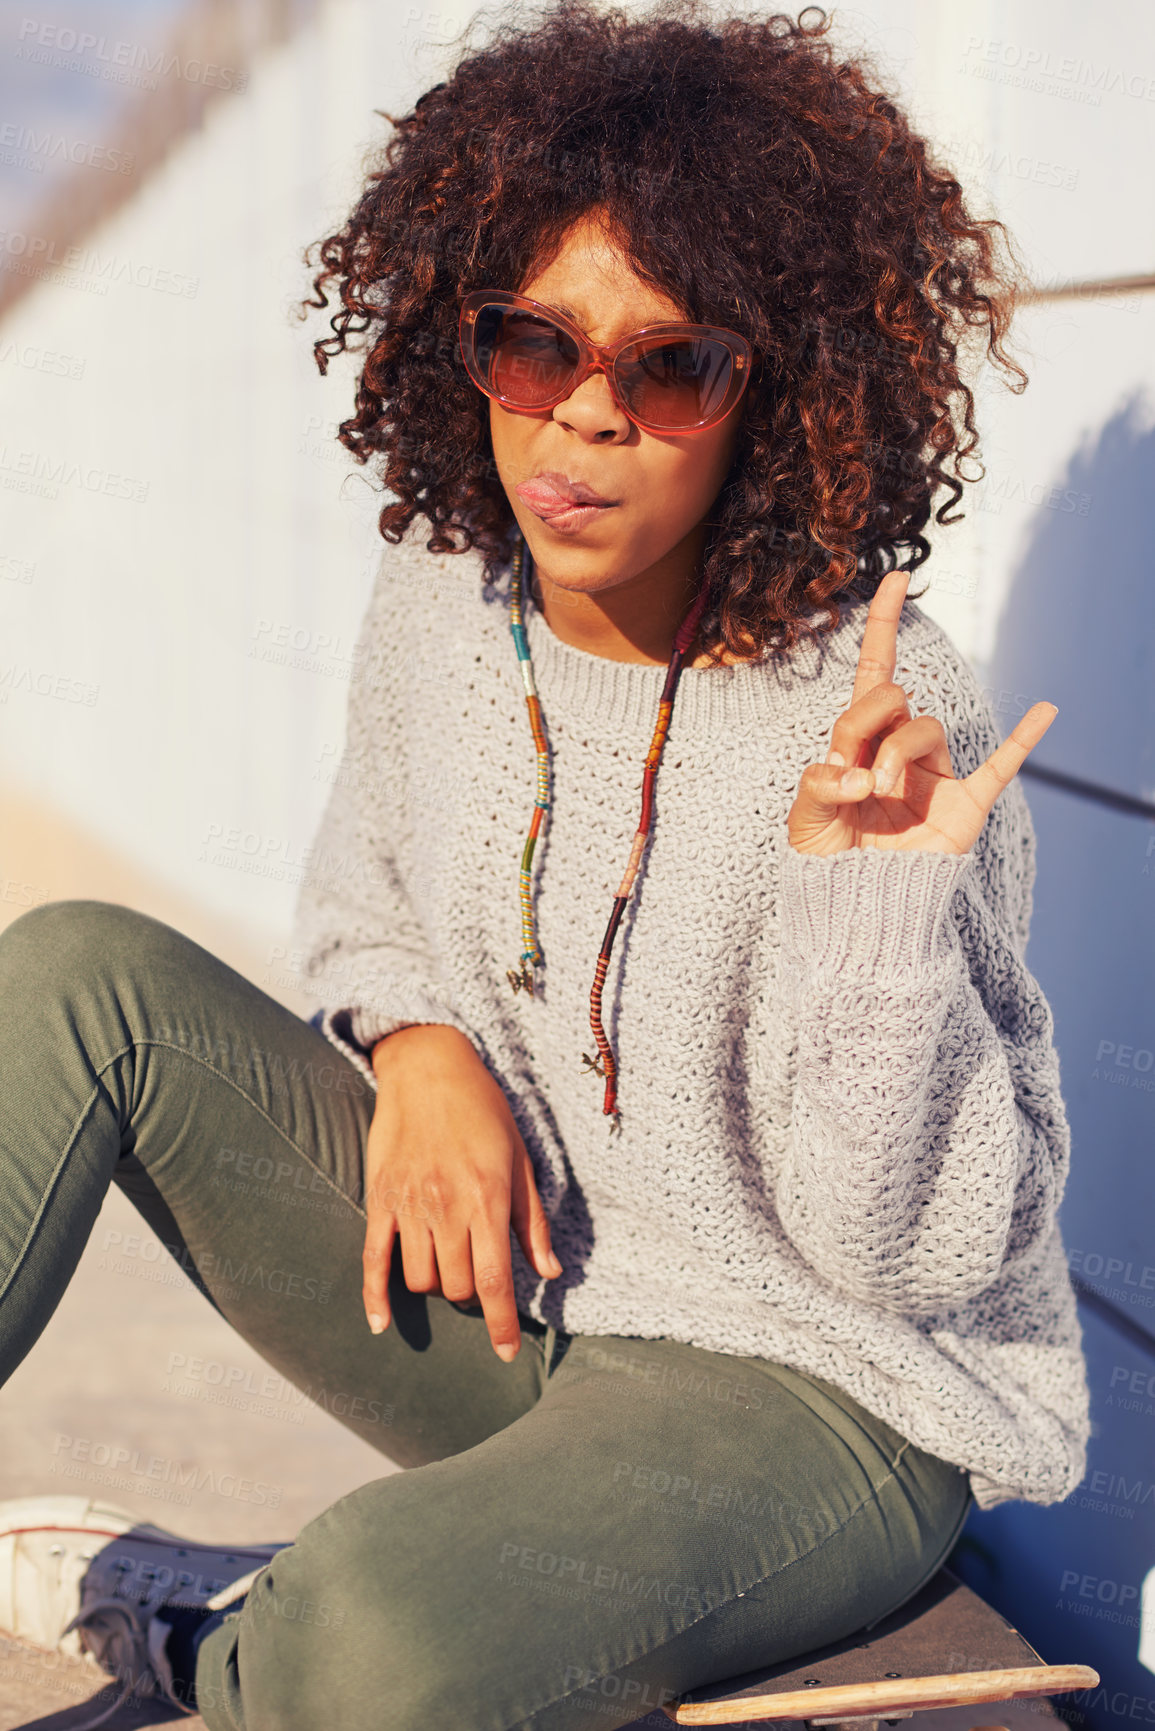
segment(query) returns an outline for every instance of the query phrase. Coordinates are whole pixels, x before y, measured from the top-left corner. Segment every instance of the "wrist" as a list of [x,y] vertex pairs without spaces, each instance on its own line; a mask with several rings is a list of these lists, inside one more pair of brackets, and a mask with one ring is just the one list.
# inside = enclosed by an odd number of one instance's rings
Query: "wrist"
[[375,1073],[380,1077],[387,1067],[419,1050],[423,1054],[451,1057],[466,1054],[476,1056],[475,1048],[467,1036],[448,1024],[417,1023],[406,1025],[391,1032],[377,1041],[372,1048],[370,1058]]

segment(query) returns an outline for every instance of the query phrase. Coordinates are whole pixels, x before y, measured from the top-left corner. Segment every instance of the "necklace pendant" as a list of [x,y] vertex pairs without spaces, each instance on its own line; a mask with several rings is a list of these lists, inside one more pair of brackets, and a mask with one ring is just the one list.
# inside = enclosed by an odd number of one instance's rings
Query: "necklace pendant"
[[605,1073],[603,1061],[600,1055],[592,1057],[587,1054],[583,1053],[582,1058],[584,1069],[583,1073],[590,1072],[604,1079]]
[[533,976],[527,965],[523,963],[519,971],[512,969],[507,969],[507,977],[515,996],[523,987],[530,997],[534,997],[534,981]]

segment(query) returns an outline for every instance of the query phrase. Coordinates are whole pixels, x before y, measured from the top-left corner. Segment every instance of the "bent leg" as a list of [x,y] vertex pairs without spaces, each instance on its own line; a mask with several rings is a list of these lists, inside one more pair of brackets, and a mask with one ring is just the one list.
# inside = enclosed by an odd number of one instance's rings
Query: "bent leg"
[[875,1621],[903,1602],[938,1568],[960,1531],[971,1499],[965,1474],[913,1447],[830,1385],[767,1362],[712,1353],[671,1341],[582,1337],[570,1342],[533,1409],[500,1433],[453,1457],[360,1487],[311,1522],[256,1580],[244,1608],[206,1638],[197,1661],[197,1700],[211,1731],[310,1731],[326,1721],[349,1731],[515,1731],[572,1731],[591,1722],[629,1724],[688,1688],[810,1650]]
[[74,899],[24,912],[0,934],[0,1073],[5,1079],[0,1154],[0,1384],[33,1347],[72,1277],[111,1181],[125,1189],[157,1238],[104,1246],[147,1307],[157,1262],[172,1256],[233,1327],[281,1374],[380,1451],[404,1466],[438,1460],[508,1425],[537,1399],[543,1382],[544,1326],[525,1320],[521,1353],[507,1366],[494,1355],[480,1312],[407,1290],[395,1256],[390,1291],[394,1319],[383,1335],[372,1336],[362,1308],[363,1157],[375,1092],[358,1070],[315,1029],[201,946],[166,924],[118,904]]

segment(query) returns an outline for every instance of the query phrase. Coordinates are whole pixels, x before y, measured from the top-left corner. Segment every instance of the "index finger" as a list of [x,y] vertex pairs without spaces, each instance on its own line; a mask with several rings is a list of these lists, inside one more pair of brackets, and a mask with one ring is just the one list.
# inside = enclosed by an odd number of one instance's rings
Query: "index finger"
[[493,1348],[500,1358],[509,1363],[521,1346],[521,1330],[514,1288],[510,1252],[508,1210],[504,1216],[504,1224],[484,1216],[471,1220],[469,1228],[475,1292],[483,1312]]
[[1058,712],[1057,706],[1043,699],[1033,705],[991,755],[962,781],[982,811],[988,813],[995,801],[1014,777],[1029,753],[1039,741],[1054,720]]
[[367,1198],[368,1216],[362,1255],[362,1301],[370,1326],[374,1333],[383,1331],[390,1321],[388,1290],[394,1239],[397,1232],[396,1216],[388,1209],[379,1210],[371,1205],[371,1198]]
[[893,680],[896,663],[897,626],[909,583],[909,571],[893,570],[883,578],[870,605],[864,630],[851,701],[855,701],[876,686]]

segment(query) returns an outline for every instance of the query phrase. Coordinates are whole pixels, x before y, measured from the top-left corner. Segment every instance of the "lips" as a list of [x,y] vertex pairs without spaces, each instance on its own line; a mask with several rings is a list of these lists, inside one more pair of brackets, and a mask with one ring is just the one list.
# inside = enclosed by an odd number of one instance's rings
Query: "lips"
[[515,490],[519,498],[539,515],[546,517],[563,514],[576,506],[589,505],[608,507],[616,503],[600,494],[588,484],[567,478],[552,472],[544,472],[516,486]]

